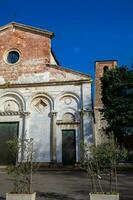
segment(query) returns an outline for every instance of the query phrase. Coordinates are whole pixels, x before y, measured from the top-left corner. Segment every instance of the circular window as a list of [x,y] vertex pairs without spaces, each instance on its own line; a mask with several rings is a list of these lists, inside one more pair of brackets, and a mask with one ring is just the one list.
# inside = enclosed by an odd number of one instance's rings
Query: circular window
[[13,51],[8,52],[6,60],[9,64],[13,64],[17,63],[20,57],[20,55],[18,51],[15,50],[11,50]]

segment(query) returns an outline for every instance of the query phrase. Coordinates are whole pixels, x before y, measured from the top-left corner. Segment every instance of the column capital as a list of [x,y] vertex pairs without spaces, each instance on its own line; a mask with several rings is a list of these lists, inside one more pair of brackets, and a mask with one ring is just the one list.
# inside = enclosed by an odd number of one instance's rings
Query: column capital
[[57,114],[57,112],[55,111],[51,111],[51,115],[54,116],[58,115]]
[[23,115],[26,117],[30,115],[30,112],[23,111],[22,114]]
[[91,114],[92,112],[92,110],[86,109],[82,109],[78,111],[80,112],[78,113],[82,114],[87,113]]

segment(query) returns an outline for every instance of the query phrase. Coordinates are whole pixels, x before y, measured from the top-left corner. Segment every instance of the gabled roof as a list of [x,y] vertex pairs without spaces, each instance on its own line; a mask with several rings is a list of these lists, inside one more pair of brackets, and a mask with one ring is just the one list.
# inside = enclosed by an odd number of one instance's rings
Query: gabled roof
[[40,34],[48,37],[52,39],[54,37],[54,33],[47,30],[42,29],[27,25],[26,25],[19,23],[13,22],[11,22],[5,25],[0,27],[0,32],[10,28],[14,28],[19,29],[26,31],[31,32],[38,34]]

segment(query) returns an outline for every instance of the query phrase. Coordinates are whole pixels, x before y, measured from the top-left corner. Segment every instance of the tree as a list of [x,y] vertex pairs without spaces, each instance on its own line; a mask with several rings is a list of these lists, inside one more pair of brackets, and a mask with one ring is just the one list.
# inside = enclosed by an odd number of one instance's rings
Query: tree
[[[123,162],[127,157],[127,150],[119,145],[115,140],[113,135],[109,135],[107,141],[96,146],[95,144],[91,145],[87,143],[81,142],[80,148],[81,152],[80,166],[81,168],[86,170],[88,178],[89,177],[90,177],[92,189],[92,192],[95,193],[99,192],[104,193],[106,192],[106,188],[103,187],[103,183],[102,180],[104,173],[108,177],[109,175],[109,191],[111,195],[113,191],[114,192],[118,192],[117,189],[117,168],[119,164],[119,162]],[[113,185],[115,186],[115,191],[114,189]]]
[[[33,161],[34,152],[33,149],[33,140],[32,138],[28,139],[19,139],[15,137],[11,140],[9,140],[7,141],[8,147],[8,149],[11,153],[11,157],[16,158],[16,164],[9,165],[7,168],[8,175],[9,174],[12,178],[13,184],[13,188],[12,193],[21,194],[31,194],[32,192],[32,187],[31,189],[32,184],[32,180],[33,170],[37,169],[38,168],[38,164]],[[24,155],[22,159],[21,160],[17,159],[21,154],[23,150]]]
[[119,142],[123,144],[130,149],[132,149],[133,147],[133,95],[133,69],[130,69],[126,67],[116,67],[115,69],[111,69],[106,71],[103,76],[101,80],[102,82],[102,99],[103,105],[104,105],[102,110],[103,116],[106,120],[108,125],[105,131],[107,134],[111,132],[112,132]]

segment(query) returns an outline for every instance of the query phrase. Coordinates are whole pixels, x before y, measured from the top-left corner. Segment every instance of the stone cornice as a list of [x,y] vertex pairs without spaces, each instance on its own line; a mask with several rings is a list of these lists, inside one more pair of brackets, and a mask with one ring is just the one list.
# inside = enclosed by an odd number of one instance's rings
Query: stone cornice
[[46,86],[50,86],[65,85],[81,85],[83,83],[91,83],[91,81],[87,79],[86,80],[82,80],[66,81],[50,82],[37,83],[33,83],[17,84],[8,83],[2,84],[0,85],[0,89],[9,88],[17,88],[32,87],[37,87]]
[[10,28],[14,28],[19,29],[21,30],[30,32],[46,36],[52,39],[54,37],[54,33],[47,30],[42,29],[38,28],[23,24],[14,22],[12,22],[10,23],[0,27],[0,32]]

